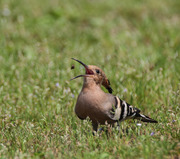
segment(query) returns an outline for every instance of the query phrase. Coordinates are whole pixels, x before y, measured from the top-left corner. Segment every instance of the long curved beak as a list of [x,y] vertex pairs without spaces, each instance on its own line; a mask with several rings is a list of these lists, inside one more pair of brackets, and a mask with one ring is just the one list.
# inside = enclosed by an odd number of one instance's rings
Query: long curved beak
[[71,79],[70,80],[70,81],[80,77],[88,77],[92,75],[79,75],[75,77]]
[[91,69],[89,69],[87,65],[82,62],[81,61],[74,58],[71,58],[74,60],[78,62],[85,67],[86,73],[85,75],[79,75],[71,79],[71,80],[81,77],[88,77],[95,74],[94,73]]

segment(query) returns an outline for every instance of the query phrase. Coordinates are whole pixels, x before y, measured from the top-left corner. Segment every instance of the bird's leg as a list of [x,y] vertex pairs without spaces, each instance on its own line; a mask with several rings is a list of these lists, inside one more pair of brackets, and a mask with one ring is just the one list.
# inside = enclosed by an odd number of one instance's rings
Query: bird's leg
[[96,123],[92,123],[93,129],[93,131],[97,132],[98,126],[98,124]]
[[97,133],[100,134],[105,130],[105,131],[107,134],[107,130],[103,128],[105,127],[100,127],[98,130],[98,123],[92,123],[93,129],[93,135],[96,135]]
[[94,136],[97,135],[98,125],[97,123],[93,123],[92,121],[93,130],[93,134]]

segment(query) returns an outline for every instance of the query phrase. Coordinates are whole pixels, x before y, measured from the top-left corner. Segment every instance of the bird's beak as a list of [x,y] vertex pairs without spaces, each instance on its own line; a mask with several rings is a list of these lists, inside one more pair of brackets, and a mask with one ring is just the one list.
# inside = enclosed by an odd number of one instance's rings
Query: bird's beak
[[79,75],[71,79],[71,80],[75,79],[79,77],[88,77],[95,74],[94,73],[91,69],[89,69],[87,65],[80,61],[74,58],[71,58],[74,60],[78,62],[85,67],[86,73],[85,75]]

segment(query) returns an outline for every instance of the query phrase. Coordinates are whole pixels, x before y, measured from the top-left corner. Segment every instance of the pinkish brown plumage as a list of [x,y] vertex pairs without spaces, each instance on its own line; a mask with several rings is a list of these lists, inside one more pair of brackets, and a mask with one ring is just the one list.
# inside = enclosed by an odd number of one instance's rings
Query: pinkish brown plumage
[[[136,108],[135,108],[124,101],[123,101],[116,96],[112,95],[112,88],[110,87],[110,83],[105,74],[99,67],[92,65],[86,65],[82,62],[73,58],[73,60],[74,60],[78,62],[84,66],[86,71],[86,74],[77,76],[72,79],[75,79],[79,77],[84,77],[84,81],[82,89],[78,97],[75,107],[75,112],[78,117],[82,120],[86,119],[88,116],[92,122],[93,128],[96,132],[97,130],[98,124],[103,124],[107,123],[111,125],[112,125],[117,122],[120,122],[129,118],[136,119],[138,119],[144,122],[157,123],[157,121],[152,119],[147,116],[140,114],[140,110]],[[105,93],[101,88],[101,84],[102,85],[109,91],[109,93]]]

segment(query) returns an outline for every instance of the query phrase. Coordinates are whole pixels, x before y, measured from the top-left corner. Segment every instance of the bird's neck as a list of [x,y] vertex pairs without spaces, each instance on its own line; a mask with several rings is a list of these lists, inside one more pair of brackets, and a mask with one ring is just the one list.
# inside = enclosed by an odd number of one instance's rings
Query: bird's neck
[[95,82],[93,78],[84,78],[84,81],[82,91],[85,92],[83,91],[96,90],[97,91],[98,90],[103,91],[101,89],[101,85]]

